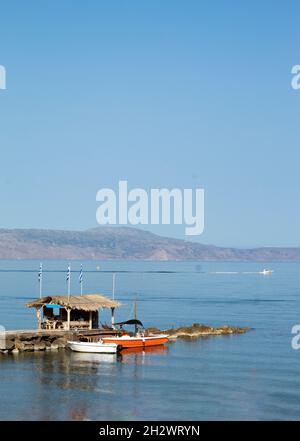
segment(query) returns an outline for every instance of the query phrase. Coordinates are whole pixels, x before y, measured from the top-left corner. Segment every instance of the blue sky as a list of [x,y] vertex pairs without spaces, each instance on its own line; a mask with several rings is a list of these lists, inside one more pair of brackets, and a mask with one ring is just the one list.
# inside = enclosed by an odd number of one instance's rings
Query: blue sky
[[[300,215],[300,149],[300,91],[291,89],[291,67],[300,63],[299,2],[290,2],[182,1],[25,1],[12,1],[0,5],[0,63],[7,69],[7,91],[0,91],[0,129],[1,171],[0,178],[1,218],[0,227],[8,228],[25,227],[71,229],[83,229],[96,226],[96,191],[104,187],[116,188],[119,179],[127,179],[131,188],[188,188],[203,187],[206,193],[204,234],[192,239],[205,243],[238,246],[300,246],[298,235]],[[172,226],[146,227],[156,233],[184,238],[184,227]]]

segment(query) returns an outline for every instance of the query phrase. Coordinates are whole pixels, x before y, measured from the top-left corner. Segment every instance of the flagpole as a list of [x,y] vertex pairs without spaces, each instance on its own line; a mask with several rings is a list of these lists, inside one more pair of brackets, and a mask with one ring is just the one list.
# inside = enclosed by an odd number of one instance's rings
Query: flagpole
[[113,273],[113,287],[112,292],[113,296],[112,297],[114,301],[115,295],[115,281],[116,273]]
[[43,267],[42,263],[40,263],[39,279],[39,290],[40,298],[42,298],[42,279],[43,275],[42,273]]
[[71,267],[69,263],[68,270],[68,300],[70,299],[71,283]]

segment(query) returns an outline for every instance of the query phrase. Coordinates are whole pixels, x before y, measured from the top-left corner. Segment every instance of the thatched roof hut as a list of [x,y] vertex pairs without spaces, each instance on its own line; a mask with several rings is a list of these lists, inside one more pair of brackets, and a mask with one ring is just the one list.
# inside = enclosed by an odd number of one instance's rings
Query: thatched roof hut
[[[86,295],[68,296],[49,296],[37,299],[30,302],[26,305],[29,308],[36,308],[37,312],[38,324],[40,330],[44,324],[47,329],[58,329],[58,327],[69,330],[70,328],[87,327],[90,329],[98,327],[99,310],[104,309],[111,309],[112,319],[112,326],[114,323],[114,316],[115,308],[122,306],[118,301],[112,300],[100,294],[84,294]],[[53,311],[58,308],[60,313],[57,316]],[[44,316],[44,321],[42,320]]]
[[83,311],[96,311],[100,309],[112,308],[116,308],[122,305],[118,301],[112,300],[100,294],[87,294],[80,296],[49,296],[34,300],[26,305],[27,307],[32,308],[30,307],[40,308],[47,304],[56,304],[69,309],[73,310],[77,309]]

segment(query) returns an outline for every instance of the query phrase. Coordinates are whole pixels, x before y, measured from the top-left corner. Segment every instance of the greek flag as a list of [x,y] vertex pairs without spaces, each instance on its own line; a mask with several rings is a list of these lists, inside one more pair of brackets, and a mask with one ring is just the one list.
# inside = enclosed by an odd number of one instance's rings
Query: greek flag
[[79,275],[79,283],[82,284],[83,280],[83,269],[81,264],[81,267]]
[[38,274],[38,280],[40,283],[42,279],[42,275],[43,267],[42,269],[42,264],[41,262]]
[[71,276],[70,272],[71,272],[70,266],[69,264],[68,269],[66,281],[69,282],[70,280],[70,274]]

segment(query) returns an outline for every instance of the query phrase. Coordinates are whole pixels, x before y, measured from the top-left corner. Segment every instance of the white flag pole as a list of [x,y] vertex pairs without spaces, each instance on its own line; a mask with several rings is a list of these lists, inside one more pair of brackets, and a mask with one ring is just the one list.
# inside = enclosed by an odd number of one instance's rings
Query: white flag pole
[[42,298],[42,282],[43,274],[42,270],[43,272],[43,267],[42,263],[40,263],[39,278],[39,290],[40,298]]
[[81,297],[83,293],[83,268],[81,264],[80,277],[80,285]]
[[69,263],[68,270],[68,280],[67,278],[68,284],[68,300],[70,299],[71,285],[71,267]]
[[115,298],[115,283],[116,273],[113,273],[113,282],[112,295],[113,301]]

